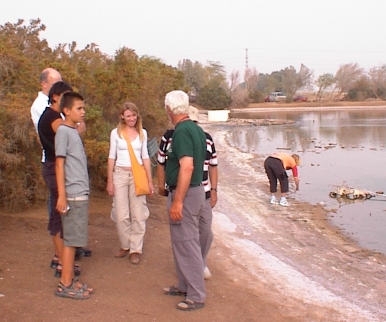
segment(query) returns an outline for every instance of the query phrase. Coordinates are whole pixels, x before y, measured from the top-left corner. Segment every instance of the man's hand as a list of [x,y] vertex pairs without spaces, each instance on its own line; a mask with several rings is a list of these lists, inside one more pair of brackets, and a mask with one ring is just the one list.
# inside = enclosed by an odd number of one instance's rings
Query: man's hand
[[184,203],[180,202],[173,201],[173,202],[169,210],[170,218],[174,221],[178,221],[182,219],[183,217],[182,212],[183,208],[183,204]]
[[211,197],[211,207],[214,208],[216,204],[218,199],[217,196],[217,192],[216,190],[212,190],[210,191]]
[[158,190],[159,195],[164,196],[166,196],[166,191],[164,187],[159,187]]

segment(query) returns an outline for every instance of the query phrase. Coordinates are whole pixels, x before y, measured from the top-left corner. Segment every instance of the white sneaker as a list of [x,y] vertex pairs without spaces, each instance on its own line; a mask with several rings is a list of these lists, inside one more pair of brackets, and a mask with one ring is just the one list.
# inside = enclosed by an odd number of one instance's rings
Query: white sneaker
[[207,280],[211,278],[212,276],[212,275],[208,267],[206,266],[205,265],[204,272],[204,279]]
[[279,204],[279,201],[275,198],[271,198],[270,203],[271,204],[275,204],[275,205]]
[[284,200],[280,200],[279,204],[282,206],[287,207],[289,206],[289,204],[287,200],[285,198]]

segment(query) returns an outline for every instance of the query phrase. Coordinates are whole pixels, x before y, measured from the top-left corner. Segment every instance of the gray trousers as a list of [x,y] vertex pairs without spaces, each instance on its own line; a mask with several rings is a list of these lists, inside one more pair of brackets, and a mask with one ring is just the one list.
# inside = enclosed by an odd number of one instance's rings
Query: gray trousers
[[[172,247],[175,264],[178,280],[177,288],[183,292],[187,292],[186,299],[196,302],[204,303],[206,294],[204,279],[204,264],[200,246],[199,233],[199,223],[201,215],[205,202],[205,195],[203,186],[189,188],[183,202],[183,218],[179,221],[173,221],[169,218]],[[167,206],[168,214],[172,203],[175,190],[173,193],[169,193]]]
[[199,235],[201,251],[205,267],[207,262],[207,256],[213,240],[212,223],[212,218],[213,218],[212,214],[211,199],[209,198],[205,200],[205,204],[200,216],[199,223]]

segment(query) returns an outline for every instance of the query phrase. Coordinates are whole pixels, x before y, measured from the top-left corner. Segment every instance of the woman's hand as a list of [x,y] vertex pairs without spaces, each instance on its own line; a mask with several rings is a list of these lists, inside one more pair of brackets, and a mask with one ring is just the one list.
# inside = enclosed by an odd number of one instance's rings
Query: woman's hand
[[108,181],[107,184],[106,189],[107,193],[111,196],[114,196],[114,187],[112,182]]
[[298,177],[294,177],[295,184],[297,192],[299,189],[299,181],[300,181]]
[[150,194],[148,195],[152,196],[154,193],[154,189],[155,189],[152,181],[149,181],[149,186]]

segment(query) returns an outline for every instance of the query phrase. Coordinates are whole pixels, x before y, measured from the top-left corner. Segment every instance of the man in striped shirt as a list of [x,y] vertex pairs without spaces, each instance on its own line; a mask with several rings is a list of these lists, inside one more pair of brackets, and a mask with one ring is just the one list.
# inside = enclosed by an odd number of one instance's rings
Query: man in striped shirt
[[[212,224],[212,208],[217,204],[218,163],[215,146],[212,138],[209,134],[205,132],[206,138],[206,144],[207,148],[205,160],[203,167],[203,179],[202,184],[204,188],[206,197],[205,206],[202,213],[199,224],[200,243],[203,260],[205,265],[204,272],[204,278],[208,279],[212,276],[206,264],[208,253],[213,240],[213,233],[211,228]],[[166,154],[171,145],[174,130],[167,130],[164,134],[159,145],[158,158],[157,173],[159,190],[159,194],[166,197],[168,194],[168,190],[165,184],[165,166],[167,161]],[[189,106],[189,118],[198,124],[198,111],[194,106]]]

